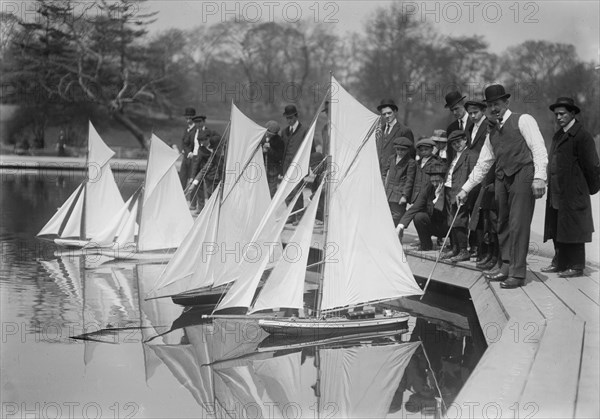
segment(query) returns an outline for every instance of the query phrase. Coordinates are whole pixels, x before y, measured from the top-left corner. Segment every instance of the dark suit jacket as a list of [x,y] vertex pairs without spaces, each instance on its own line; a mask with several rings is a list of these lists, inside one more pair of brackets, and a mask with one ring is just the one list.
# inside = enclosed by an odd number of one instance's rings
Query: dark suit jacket
[[[452,179],[450,191],[450,196],[454,204],[456,196],[459,193],[462,187],[467,180],[469,175],[475,166],[478,159],[478,153],[470,149],[466,148],[459,157],[452,171]],[[449,166],[452,165],[450,161]],[[446,175],[447,180],[448,175]]]
[[469,126],[467,130],[468,138],[467,147],[472,150],[477,152],[479,154],[483,146],[488,130],[488,123],[486,117],[480,125],[473,140],[471,140],[471,136],[475,125],[473,124]]
[[429,167],[433,164],[441,164],[441,159],[433,154],[422,169],[419,162],[417,162],[416,167],[415,177],[412,194],[410,200],[409,198],[409,203],[414,203],[420,194],[421,190],[424,190],[427,185],[430,184],[429,177],[426,172]]
[[185,157],[187,157],[187,154],[193,151],[194,147],[194,141],[197,129],[195,126],[190,130],[188,131],[187,126],[185,129],[183,134],[181,151],[183,152]]
[[389,168],[386,178],[385,188],[387,199],[390,202],[398,203],[403,196],[406,197],[407,201],[411,198],[416,171],[416,162],[408,153],[397,163],[395,162],[396,158],[396,155],[390,157],[388,164]]
[[[388,165],[390,156],[395,156],[395,151],[393,145],[393,139],[399,137],[405,137],[409,139],[414,143],[414,135],[410,129],[396,120],[396,124],[392,128],[389,134],[384,134],[385,130],[385,123],[381,127],[381,135],[376,136],[376,145],[382,178],[387,174],[389,167]],[[414,155],[414,150],[410,153]]]
[[[282,166],[282,170],[281,174],[284,175],[286,172],[300,146],[307,132],[307,128],[300,123],[299,124],[296,130],[292,135],[289,131],[289,126],[285,127],[282,131],[281,138],[284,144],[284,148]],[[314,143],[311,147],[311,152],[315,151]]]
[[[280,135],[276,134],[271,136],[269,140],[269,148],[266,153],[263,151],[265,159],[267,163],[267,170],[271,173],[281,173],[281,167],[285,149],[285,145]],[[262,146],[266,143],[266,134],[261,141]]]
[[[578,243],[591,242],[592,234],[594,230],[590,194],[586,178],[600,177],[600,164],[594,141],[590,133],[584,129],[580,122],[576,121],[566,134],[561,129],[554,135],[549,153],[548,176],[548,192],[545,221],[544,240],[553,239],[563,243]],[[558,211],[550,211],[553,203],[558,207]]]
[[443,196],[444,194],[443,189],[435,205],[433,202],[435,195],[435,187],[428,181],[410,208],[404,214],[399,222],[406,227],[411,223],[417,213],[426,212],[431,217],[435,211],[439,211],[439,215],[442,216],[443,210]]

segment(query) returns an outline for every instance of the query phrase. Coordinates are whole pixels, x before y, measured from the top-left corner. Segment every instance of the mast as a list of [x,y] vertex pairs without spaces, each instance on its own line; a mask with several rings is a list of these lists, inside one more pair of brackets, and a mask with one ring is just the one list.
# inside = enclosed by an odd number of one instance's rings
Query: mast
[[[328,216],[331,191],[330,182],[330,171],[332,166],[330,149],[331,135],[331,88],[333,81],[333,74],[330,70],[330,85],[328,93],[329,99],[329,105],[327,111],[327,139],[323,141],[323,152],[325,156],[325,166],[323,172],[323,176],[325,176],[324,195],[323,222],[323,262],[320,267],[319,272],[318,290],[316,306],[317,318],[321,317],[321,304],[323,293],[323,284],[325,272],[325,264],[327,260],[327,241],[329,214]],[[321,197],[315,197],[318,199]]]
[[139,253],[139,244],[140,234],[142,230],[141,228],[142,216],[142,212],[144,201],[145,190],[149,165],[150,161],[150,153],[152,146],[152,139],[151,139],[149,152],[148,154],[147,165],[146,170],[144,174],[144,178],[141,188],[140,186],[140,191],[139,195],[137,199],[139,199],[137,210],[136,219],[136,223],[138,226],[138,231],[136,236],[135,234],[135,226],[134,229],[135,251]]
[[87,204],[86,206],[87,196],[87,186],[89,182],[89,166],[90,142],[90,127],[91,121],[88,125],[88,145],[86,155],[86,161],[85,166],[86,170],[86,174],[85,178],[83,182],[84,184],[84,192],[83,199],[82,212],[80,224],[80,239],[85,241],[86,235],[86,210]]

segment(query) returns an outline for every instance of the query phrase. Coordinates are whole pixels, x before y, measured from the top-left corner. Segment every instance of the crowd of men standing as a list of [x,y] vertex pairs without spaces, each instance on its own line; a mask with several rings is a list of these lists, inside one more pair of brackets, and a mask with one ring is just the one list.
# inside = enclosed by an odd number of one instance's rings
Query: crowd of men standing
[[[573,99],[562,97],[549,106],[560,128],[554,136],[548,153],[537,122],[531,115],[514,113],[509,109],[510,95],[501,84],[485,88],[483,100],[470,99],[456,90],[445,95],[445,107],[453,115],[453,122],[445,129],[436,129],[432,136],[415,140],[412,130],[398,120],[398,107],[393,99],[383,99],[377,108],[381,117],[375,132],[380,170],[393,220],[400,237],[412,221],[420,238],[414,245],[421,251],[434,250],[433,236],[441,246],[443,237],[450,236],[449,245],[442,250],[441,258],[454,263],[474,259],[489,281],[500,281],[501,288],[515,288],[524,285],[531,227],[535,201],[548,191],[544,240],[554,240],[555,255],[551,265],[541,270],[556,273],[565,278],[583,275],[585,264],[585,243],[591,241],[593,226],[590,195],[600,190],[600,164],[593,138],[576,118],[580,111]],[[179,176],[190,200],[190,208],[198,212],[218,182],[224,156],[221,135],[205,126],[206,116],[197,114],[193,108],[187,108],[184,115],[188,124],[182,139],[183,160]],[[271,197],[308,130],[298,119],[298,111],[294,105],[287,105],[283,113],[287,125],[282,130],[276,121],[269,121],[262,145]],[[313,163],[323,158],[313,147]],[[296,205],[300,210],[304,204],[299,200]],[[327,129],[326,125],[322,134],[325,140]],[[323,112],[328,112],[327,101]]]

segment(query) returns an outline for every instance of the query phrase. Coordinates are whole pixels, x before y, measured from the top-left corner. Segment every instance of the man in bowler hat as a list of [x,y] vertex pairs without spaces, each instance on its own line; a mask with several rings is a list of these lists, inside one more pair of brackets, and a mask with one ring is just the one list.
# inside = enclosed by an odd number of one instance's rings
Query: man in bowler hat
[[588,179],[598,181],[600,174],[600,163],[592,136],[575,117],[581,111],[572,98],[560,97],[549,108],[554,114],[560,129],[554,134],[549,153],[548,176],[548,198],[546,203],[544,241],[553,239],[555,254],[550,266],[540,269],[544,273],[558,273],[559,277],[568,278],[582,276],[585,265],[585,243],[590,242],[594,230]]
[[509,102],[510,94],[506,93],[504,86],[496,84],[487,87],[484,92],[492,126],[482,149],[477,163],[468,179],[457,196],[458,201],[465,203],[469,192],[484,179],[491,166],[496,163],[495,195],[498,203],[498,235],[503,264],[499,269],[486,273],[486,278],[491,281],[501,281],[501,288],[515,288],[524,285],[527,267],[526,260],[529,246],[530,228],[536,198],[541,198],[546,192],[546,168],[548,160],[545,144],[537,123],[533,117],[527,114],[519,114],[509,111]]
[[[393,138],[403,137],[408,138],[414,145],[414,136],[412,130],[399,122],[397,118],[398,108],[393,99],[383,99],[377,109],[381,115],[381,122],[376,129],[376,145],[382,178],[384,180],[389,168],[388,165],[390,158],[396,154],[394,149],[393,142]],[[411,148],[411,157],[415,158],[415,152]]]

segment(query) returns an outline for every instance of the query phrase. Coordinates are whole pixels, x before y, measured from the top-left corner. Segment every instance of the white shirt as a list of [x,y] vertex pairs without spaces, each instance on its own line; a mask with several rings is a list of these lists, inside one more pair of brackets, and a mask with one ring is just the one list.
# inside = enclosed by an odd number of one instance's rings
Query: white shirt
[[430,155],[429,157],[423,158],[421,160],[421,166],[419,167],[423,168],[423,167],[426,163],[431,157]]
[[193,155],[197,157],[200,145],[198,139],[198,138],[200,131],[202,131],[206,130],[206,126],[203,126],[201,130],[197,130],[194,139],[194,144]]
[[396,119],[395,119],[390,123],[386,124],[386,126],[384,128],[384,134],[389,134],[393,128],[396,123]]
[[453,186],[452,185],[452,173],[457,162],[461,155],[464,151],[467,148],[465,147],[466,148],[462,150],[456,154],[452,161],[447,173],[447,178],[445,184],[444,182],[444,186],[449,187]]
[[474,124],[471,134],[471,140],[474,140],[476,136],[477,132],[479,128],[486,119],[486,118],[485,114],[479,121]]
[[567,132],[574,124],[576,120],[574,119],[572,119],[570,123],[566,126],[563,129],[564,132]]
[[[463,131],[466,130],[467,124],[469,117],[467,112],[465,112],[465,115],[459,120],[462,120],[462,129]],[[459,130],[460,128],[460,121],[459,123]]]
[[[522,114],[519,119],[518,123],[518,127],[529,148],[532,152],[534,167],[534,178],[546,181],[546,167],[548,163],[548,158],[545,144],[537,123],[531,115],[527,114]],[[495,157],[488,134],[486,138],[477,162],[467,181],[462,188],[465,192],[470,192],[475,186],[481,182],[495,161]],[[503,116],[503,121],[500,125],[501,128],[512,113],[508,109]]]
[[[299,125],[299,121],[296,121],[294,125],[291,126],[292,132],[292,133],[296,132],[297,129]],[[289,128],[288,129],[289,131]]]

